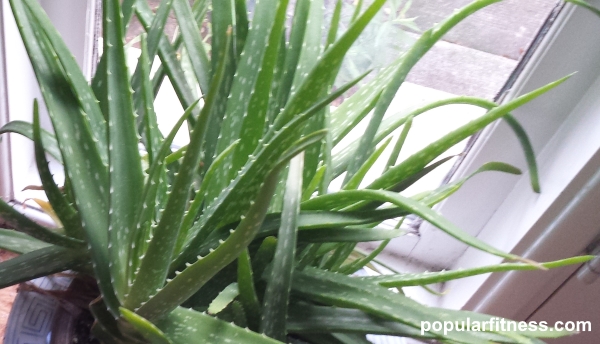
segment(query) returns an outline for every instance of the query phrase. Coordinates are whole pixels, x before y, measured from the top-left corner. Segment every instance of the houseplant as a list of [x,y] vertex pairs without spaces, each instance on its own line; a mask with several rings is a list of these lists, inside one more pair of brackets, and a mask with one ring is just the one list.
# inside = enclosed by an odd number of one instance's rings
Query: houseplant
[[[363,343],[366,334],[377,333],[423,338],[449,343],[540,343],[536,337],[568,335],[564,332],[420,331],[421,321],[478,319],[486,322],[489,316],[424,307],[390,288],[427,284],[494,271],[547,268],[590,260],[589,256],[542,264],[498,250],[464,233],[430,208],[456,191],[466,179],[408,198],[402,191],[446,160],[434,160],[447,149],[500,118],[506,119],[522,141],[529,162],[533,189],[538,190],[535,162],[525,135],[510,111],[562,83],[564,78],[502,105],[471,97],[453,97],[386,120],[382,117],[411,67],[451,28],[475,11],[499,0],[478,0],[454,13],[450,18],[422,34],[413,47],[332,111],[326,106],[355,85],[362,77],[334,90],[331,86],[347,51],[386,0],[376,0],[359,12],[346,32],[337,33],[339,10],[334,15],[322,45],[322,1],[297,1],[289,39],[284,30],[288,0],[262,0],[256,4],[252,20],[248,20],[245,1],[196,1],[192,8],[186,0],[163,0],[155,15],[142,0],[103,0],[103,54],[93,81],[89,86],[68,50],[35,0],[10,0],[11,5],[53,123],[54,134],[41,130],[36,102],[33,123],[12,122],[1,130],[29,136],[34,142],[38,167],[46,195],[61,224],[57,231],[39,226],[0,200],[0,215],[19,231],[1,231],[2,247],[22,255],[0,265],[0,287],[67,270],[94,277],[101,295],[89,305],[95,318],[92,333],[105,343],[185,343],[226,342],[271,343],[300,340],[312,343]],[[371,262],[390,239],[404,234],[401,230],[385,230],[376,226],[386,219],[402,219],[414,213],[471,246],[515,262],[463,271],[361,278],[349,276]],[[403,161],[390,158],[387,170],[371,184],[359,189],[361,182],[388,143],[376,146],[402,126],[395,152],[400,150],[414,117],[432,108],[458,103],[488,108],[487,114],[449,133]],[[185,112],[166,138],[159,132],[153,106],[155,92],[166,76],[173,84]],[[126,25],[135,13],[148,32],[141,39],[142,55],[131,78],[127,70],[123,38]],[[365,135],[334,156],[332,148],[373,109]],[[64,164],[65,188],[59,188],[48,169],[46,152]],[[162,33],[169,12],[174,11],[182,34],[173,44]],[[172,153],[170,144],[184,121],[190,127],[190,144]],[[212,32],[210,50],[206,50],[199,28],[210,6]],[[353,251],[359,241],[385,241],[373,254],[359,256]],[[185,48],[197,85],[189,84],[176,53]],[[516,167],[493,161],[477,170],[520,173]],[[345,174],[342,191],[329,192],[331,180]],[[163,64],[151,79],[150,71],[155,54]],[[203,95],[201,101],[194,97],[196,85]]]

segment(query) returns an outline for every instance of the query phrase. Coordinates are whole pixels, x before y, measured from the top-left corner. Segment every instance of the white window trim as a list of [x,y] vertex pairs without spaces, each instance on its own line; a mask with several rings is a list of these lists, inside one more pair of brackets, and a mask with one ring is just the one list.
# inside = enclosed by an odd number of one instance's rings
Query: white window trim
[[[570,80],[513,113],[521,122],[529,134],[538,158],[542,191],[539,195],[531,192],[528,173],[518,177],[492,173],[472,179],[458,192],[436,208],[459,227],[500,249],[540,261],[559,259],[583,253],[588,245],[597,238],[600,213],[592,200],[600,200],[600,176],[594,175],[600,168],[600,85],[600,69],[597,58],[600,54],[600,41],[596,33],[600,32],[600,19],[587,11],[568,4],[562,11],[510,91],[508,98],[513,98],[574,72],[579,71]],[[451,282],[442,287],[449,293],[431,302],[438,306],[469,309],[524,320],[572,274],[576,266],[546,272],[497,274],[474,277]],[[421,226],[420,245],[396,246],[409,257],[430,266],[453,269],[500,263],[501,259],[465,246],[430,225]],[[484,131],[453,178],[464,177],[487,161],[505,161],[527,170],[522,152],[512,132],[501,122]],[[592,0],[593,5],[600,6],[600,0]]]

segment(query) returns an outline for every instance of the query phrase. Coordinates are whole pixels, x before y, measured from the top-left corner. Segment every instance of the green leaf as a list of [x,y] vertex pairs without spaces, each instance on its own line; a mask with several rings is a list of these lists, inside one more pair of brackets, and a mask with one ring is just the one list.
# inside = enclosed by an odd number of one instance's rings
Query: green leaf
[[[212,80],[210,89],[214,90],[207,95],[205,103],[191,135],[187,150],[174,184],[164,212],[156,229],[144,257],[141,262],[139,272],[137,273],[129,294],[124,304],[127,309],[137,309],[142,303],[147,301],[164,283],[173,254],[188,198],[190,188],[194,180],[201,156],[202,148],[210,113],[214,105],[216,97],[224,76],[225,66],[225,61],[223,58]],[[227,56],[228,45],[225,45],[226,50],[221,52],[221,56]]]
[[209,205],[221,191],[226,186],[248,159],[248,155],[253,153],[263,132],[270,88],[273,75],[273,68],[275,64],[279,47],[279,42],[285,21],[285,12],[288,1],[265,0],[259,2],[256,6],[252,25],[249,31],[245,48],[241,55],[227,103],[227,108],[221,127],[220,137],[217,142],[216,153],[220,153],[243,133],[249,136],[237,148],[233,155],[221,166],[207,192],[207,201]]
[[170,147],[174,138],[184,122],[190,116],[198,102],[198,101],[188,108],[173,127],[168,135],[163,141],[157,152],[153,162],[149,169],[145,185],[142,194],[142,202],[136,212],[136,220],[134,228],[135,233],[133,235],[134,244],[130,253],[129,261],[131,262],[131,268],[129,272],[130,280],[134,277],[137,272],[141,259],[144,255],[147,249],[149,239],[151,235],[149,225],[155,209],[155,205],[157,201],[156,196],[160,183],[160,179],[163,175],[166,162],[165,159],[166,154],[170,151]]
[[120,307],[121,314],[125,320],[147,339],[150,343],[155,344],[171,344],[172,342],[166,337],[164,333],[153,324],[147,320],[141,317],[125,308]]
[[[416,273],[412,273],[366,277],[359,277],[359,279],[375,283],[388,288],[397,288],[447,282],[447,281],[495,272],[500,272],[520,270],[535,270],[539,268],[530,264],[516,263],[504,263],[500,264],[467,269],[461,269],[436,272]],[[582,264],[596,257],[594,256],[581,256],[549,262],[542,263],[538,264],[547,269],[556,268],[571,265]]]
[[239,294],[238,283],[233,283],[228,286],[212,301],[207,310],[209,314],[215,315],[219,313],[225,309]]
[[[294,117],[298,114],[307,110],[330,86],[333,81],[333,76],[337,74],[338,67],[342,62],[344,56],[350,47],[378,11],[384,4],[386,0],[375,0],[372,4],[352,25],[336,42],[327,49],[314,67],[288,102],[283,111],[276,119],[273,125],[273,131],[279,130]],[[268,132],[267,137],[271,136]]]
[[259,181],[263,181],[268,172],[284,152],[286,148],[293,146],[294,139],[298,138],[303,125],[307,119],[346,91],[361,79],[359,78],[340,88],[314,105],[304,113],[298,116],[287,125],[276,133],[270,140],[262,143],[257,150],[257,155],[253,155],[236,177],[206,209],[200,221],[196,222],[192,231],[199,233],[187,242],[184,248],[173,264],[174,268],[179,268],[185,263],[193,259],[198,254],[200,246],[215,228],[219,228],[235,221],[248,209],[259,188]]
[[529,168],[530,180],[531,185],[534,192],[539,193],[541,192],[539,182],[538,172],[537,165],[533,148],[525,131],[518,121],[511,115],[507,115],[502,118],[509,124],[517,136],[518,140],[519,140],[524,151],[527,163]]
[[593,13],[599,16],[600,16],[600,10],[593,6],[587,2],[582,0],[565,0],[565,2],[569,2],[574,4],[585,8],[589,10]]
[[83,111],[80,115],[84,118],[89,125],[90,130],[99,154],[103,161],[107,162],[107,128],[104,116],[102,113],[95,96],[73,55],[62,39],[60,34],[56,29],[37,1],[33,0],[24,0],[24,2],[30,12],[31,17],[36,21],[36,25],[45,35],[51,48],[54,52],[57,62],[64,71],[62,75],[69,84],[74,96],[81,107]]
[[352,177],[348,179],[343,188],[345,190],[352,190],[357,189],[367,173],[369,172],[377,160],[381,155],[387,147],[391,140],[391,138],[386,141],[374,152],[364,162]]
[[388,169],[396,164],[401,150],[404,145],[405,141],[410,130],[412,126],[412,117],[409,117],[406,121],[403,128],[393,149],[390,155],[387,163],[384,172],[388,170]]
[[[296,271],[292,287],[294,292],[303,298],[309,299],[323,304],[347,308],[354,308],[378,316],[405,324],[419,329],[423,320],[429,322],[446,320],[450,318],[442,318],[439,311],[419,304],[403,295],[375,285],[344,275],[325,271],[313,268],[307,268],[301,271]],[[462,343],[482,343],[476,333],[452,331],[445,335],[442,331],[431,329],[430,333],[440,338],[448,339]]]
[[570,77],[568,76],[521,96],[507,103],[492,109],[484,115],[447,134],[441,138],[435,141],[420,151],[412,155],[401,163],[390,169],[367,187],[371,189],[385,188],[390,185],[393,185],[402,180],[419,171],[440,154],[459,142],[480,130],[497,119],[505,115],[516,108],[528,102],[559,85]]
[[37,100],[34,101],[33,126],[33,135],[35,150],[35,157],[38,170],[43,187],[53,210],[63,225],[67,235],[79,240],[83,240],[84,234],[80,219],[76,211],[69,203],[56,184],[49,168],[44,149],[39,121],[39,113]]
[[[161,34],[158,45],[158,54],[162,63],[161,65],[168,76],[171,83],[183,108],[188,108],[197,100],[192,89],[188,83],[179,61],[178,62],[176,51],[164,34]],[[146,32],[150,31],[152,20],[153,22],[153,12],[149,5],[146,1],[137,1],[135,8],[136,14]]]
[[[152,68],[153,62],[158,49],[160,40],[163,35],[164,28],[174,0],[161,1],[159,6],[148,30],[147,39],[142,38],[142,43],[146,47],[142,46],[142,55],[139,60],[131,80],[131,84],[134,91],[134,106],[138,114],[143,115],[143,121],[153,124],[152,118],[149,119],[146,117],[154,115],[152,102],[154,98],[148,84],[149,72]],[[107,59],[103,54],[102,59]],[[127,26],[124,20],[124,26]],[[125,7],[122,12],[125,12]],[[133,9],[129,9],[131,12]]]
[[489,245],[470,235],[454,225],[424,204],[414,200],[405,197],[393,192],[381,190],[350,190],[322,196],[302,203],[302,210],[326,209],[332,205],[338,204],[338,200],[351,199],[355,202],[366,200],[371,200],[391,203],[402,209],[419,216],[433,225],[439,228],[455,238],[473,247],[492,254],[512,260],[516,260],[525,262],[536,265],[535,263],[521,257],[501,251]]
[[350,333],[361,333],[376,334],[417,338],[433,339],[438,337],[428,333],[422,336],[420,330],[414,327],[395,321],[388,320],[356,309],[348,309],[335,307],[317,306],[299,303],[291,306],[287,323],[287,327],[291,333],[329,333],[333,332]]
[[6,250],[12,252],[19,254],[25,254],[46,247],[50,246],[50,244],[44,242],[36,239],[24,233],[19,232],[15,230],[7,229],[0,228],[0,249]]
[[25,233],[37,239],[50,244],[67,247],[80,247],[84,244],[82,241],[64,236],[49,229],[41,226],[31,220],[24,215],[20,213],[11,206],[0,199],[0,217],[3,221],[3,223],[13,228],[17,228],[19,232]]
[[[382,242],[377,248],[367,255],[362,258],[356,260],[343,266],[339,270],[339,272],[350,275],[356,272],[373,261],[385,248],[389,244],[390,240],[389,239]],[[397,228],[399,227],[397,224]]]
[[34,279],[38,277],[50,275],[59,272],[72,269],[78,270],[85,267],[90,261],[88,254],[85,250],[73,249],[53,245],[37,249],[0,263],[0,289],[16,284]]
[[288,100],[294,79],[300,57],[306,30],[306,23],[308,19],[311,1],[307,0],[299,0],[296,3],[292,20],[290,36],[288,45],[283,64],[283,72],[281,77],[281,83],[276,91],[279,102],[278,110],[286,104]]
[[253,344],[272,344],[281,343],[257,333],[241,328],[229,323],[198,312],[181,308],[177,308],[163,319],[157,321],[157,325],[174,344],[203,344],[209,342],[215,344],[244,343]]
[[198,214],[202,205],[205,200],[206,187],[211,184],[212,179],[221,166],[225,161],[227,157],[235,151],[235,147],[239,144],[240,140],[238,139],[231,144],[231,145],[215,158],[213,162],[206,172],[202,183],[184,217],[176,246],[176,253],[180,252],[185,242],[198,233],[194,231],[190,231],[192,225]]
[[324,177],[326,170],[327,166],[320,166],[322,167],[318,168],[313,177],[306,187],[302,195],[302,201],[308,200],[317,189],[321,183]]
[[421,202],[431,206],[438,203],[447,198],[459,189],[467,181],[474,176],[482,172],[491,171],[497,171],[511,174],[520,175],[521,171],[517,168],[509,164],[498,162],[488,162],[472,173],[468,176],[451,183],[446,184],[441,186],[420,200]]
[[123,29],[119,0],[104,1],[104,24],[103,28],[104,46],[104,55],[106,59],[107,107],[108,111],[109,173],[110,180],[109,207],[108,243],[111,271],[111,278],[117,297],[122,301],[129,290],[128,281],[129,253],[134,233],[132,229],[136,224],[136,212],[143,200],[139,191],[143,189],[144,179],[141,164],[141,159],[138,149],[138,139],[132,101],[132,93],[129,81],[122,33]]
[[[280,41],[285,24],[288,0],[278,2],[274,20],[269,34],[269,38],[264,49],[264,54],[256,76],[256,81],[254,86],[251,90],[246,112],[244,114],[236,134],[235,127],[231,129],[235,137],[243,133],[244,140],[236,149],[232,159],[230,170],[230,177],[246,163],[248,156],[255,151],[260,139],[264,133],[269,102],[271,95],[271,87],[280,47]],[[239,121],[235,119],[236,113],[228,114],[234,123]],[[255,39],[250,32],[249,40]],[[260,21],[258,23],[262,26],[266,22]],[[246,49],[242,55],[246,56]],[[240,68],[245,67],[240,64]]]
[[287,163],[291,159],[298,153],[297,148],[305,149],[310,140],[300,140],[285,152],[281,156],[271,170],[258,191],[258,195],[250,204],[250,208],[235,229],[230,231],[231,235],[205,257],[197,256],[195,262],[186,264],[187,268],[180,272],[159,291],[136,311],[140,315],[151,319],[160,317],[185,301],[222,269],[233,261],[251,242],[260,228],[269,206],[270,201],[277,185],[279,172]]
[[263,315],[261,319],[261,332],[268,336],[284,342],[287,335],[285,325],[287,314],[291,280],[293,272],[297,232],[297,220],[302,189],[303,153],[291,160],[284,195],[281,225],[278,232],[278,240],[271,271],[267,281],[267,287],[264,295],[263,306]]
[[248,325],[250,329],[256,332],[259,331],[261,315],[261,309],[256,292],[253,271],[248,250],[246,249],[238,256],[237,278],[239,293],[239,298],[247,315]]
[[[30,123],[16,120],[18,121],[12,121],[4,125],[0,130],[0,134],[11,133],[16,133],[26,137],[33,141],[33,125]],[[60,163],[62,164],[62,156],[57,144],[56,139],[53,134],[41,128],[41,139],[44,147],[47,153],[49,154]]]
[[184,0],[173,0],[173,8],[176,15],[183,40],[195,74],[199,84],[202,94],[208,95],[211,72],[211,66],[200,35],[200,30],[193,16],[192,10],[188,1]]
[[301,242],[317,243],[332,242],[348,242],[352,243],[361,242],[378,241],[392,239],[406,234],[406,232],[402,230],[394,230],[375,228],[322,228],[320,229],[304,229],[298,232],[298,240]]
[[[118,312],[116,298],[110,282],[107,230],[108,226],[108,181],[107,168],[101,157],[102,150],[97,147],[88,119],[82,113],[79,100],[73,88],[75,87],[55,57],[56,52],[47,38],[50,33],[42,31],[24,6],[22,0],[11,0],[11,4],[19,29],[32,63],[33,68],[51,118],[64,161],[68,177],[71,183],[89,245],[102,294],[114,315]],[[85,166],[81,165],[85,160]]]

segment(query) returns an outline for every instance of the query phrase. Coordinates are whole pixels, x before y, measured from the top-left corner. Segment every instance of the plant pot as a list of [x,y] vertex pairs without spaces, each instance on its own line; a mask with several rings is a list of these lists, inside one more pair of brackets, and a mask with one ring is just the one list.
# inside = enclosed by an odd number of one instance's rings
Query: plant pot
[[98,294],[97,288],[90,280],[70,275],[56,275],[48,277],[39,278],[27,284],[21,284],[9,316],[3,344],[64,344],[68,343],[91,344],[99,342],[90,337],[90,329],[93,322],[93,318],[89,311],[87,306]]

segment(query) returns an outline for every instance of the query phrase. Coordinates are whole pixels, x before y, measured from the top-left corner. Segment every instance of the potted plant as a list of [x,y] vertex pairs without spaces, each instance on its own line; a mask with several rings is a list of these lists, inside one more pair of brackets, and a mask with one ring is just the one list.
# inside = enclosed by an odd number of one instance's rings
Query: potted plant
[[[0,200],[0,216],[17,230],[1,230],[0,247],[21,254],[0,265],[0,288],[67,270],[92,277],[100,293],[89,306],[94,318],[92,334],[103,343],[273,343],[298,340],[311,343],[363,343],[367,334],[387,334],[453,343],[540,343],[536,337],[569,335],[565,332],[508,331],[421,331],[421,321],[478,319],[487,322],[492,316],[425,307],[402,294],[403,286],[425,285],[492,271],[543,269],[588,261],[589,256],[542,264],[498,250],[462,231],[431,209],[467,181],[459,180],[426,193],[407,198],[402,191],[445,161],[435,159],[449,148],[500,118],[507,119],[520,137],[528,156],[533,189],[537,189],[536,165],[527,140],[510,111],[561,84],[564,78],[502,105],[466,96],[437,102],[408,114],[383,120],[384,113],[412,66],[449,30],[472,13],[498,0],[478,0],[455,12],[450,18],[424,33],[410,49],[331,111],[327,105],[357,85],[364,75],[334,90],[332,86],[346,52],[386,1],[376,0],[356,13],[347,31],[338,33],[340,1],[330,23],[326,43],[321,43],[322,1],[297,1],[289,37],[285,29],[288,0],[260,0],[249,20],[245,1],[212,1],[210,50],[206,49],[199,29],[211,3],[207,1],[164,0],[154,15],[145,1],[103,0],[103,54],[90,86],[66,47],[35,0],[9,0],[32,64],[55,132],[41,130],[36,102],[33,123],[11,122],[1,130],[29,136],[34,142],[36,161],[46,195],[60,223],[59,230],[40,226]],[[389,230],[377,227],[383,220],[404,218],[409,215],[417,215],[464,243],[506,259],[507,263],[464,271],[360,277],[352,275],[372,262],[390,239],[405,234],[401,229]],[[488,109],[488,113],[451,132],[401,162],[396,160],[413,118],[432,108],[455,103],[470,104]],[[185,111],[167,137],[160,133],[153,108],[154,96],[166,76],[172,82]],[[135,13],[148,33],[141,37],[141,58],[130,78],[125,60],[124,28]],[[389,141],[379,145],[399,127],[402,131],[386,170],[367,187],[358,187]],[[335,155],[331,151],[368,112],[373,112],[364,136]],[[182,34],[171,44],[162,32],[169,12],[174,11]],[[61,189],[49,173],[47,153],[64,164],[65,182]],[[189,144],[173,153],[171,143],[185,121],[189,128]],[[186,50],[196,84],[189,83],[176,52]],[[372,254],[359,255],[355,250],[357,242],[384,241]],[[477,171],[521,172],[508,164],[490,162]],[[329,191],[331,180],[345,174],[342,191]],[[150,78],[151,62],[157,54],[162,61],[159,71]],[[198,87],[203,98],[193,97]]]

